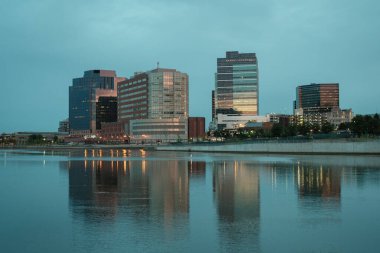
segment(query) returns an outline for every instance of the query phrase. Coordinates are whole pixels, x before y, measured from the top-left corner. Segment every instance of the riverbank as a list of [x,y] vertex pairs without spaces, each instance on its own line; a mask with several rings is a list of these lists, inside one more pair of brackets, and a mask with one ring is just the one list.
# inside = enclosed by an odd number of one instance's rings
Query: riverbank
[[198,152],[216,152],[239,153],[254,153],[258,154],[262,153],[273,154],[325,154],[330,155],[344,154],[367,155],[380,155],[380,139],[368,139],[364,140],[356,139],[335,139],[333,140],[288,141],[280,140],[273,140],[261,142],[254,141],[252,142],[230,143],[215,143],[195,144],[158,146],[155,149],[159,151],[175,151]]
[[236,153],[269,154],[316,154],[337,155],[341,154],[345,155],[349,154],[358,155],[380,155],[380,139],[334,139],[312,140],[280,140],[275,140],[231,142],[208,142],[189,144],[180,143],[170,144],[124,144],[102,145],[62,145],[34,146],[30,145],[26,146],[0,146],[0,149],[20,149],[54,151],[71,151],[89,149],[101,149],[105,150],[118,149],[137,149],[163,151],[201,152]]
[[109,145],[35,145],[13,146],[0,146],[0,149],[8,149],[29,150],[52,151],[72,151],[79,150],[77,151],[88,149],[100,149],[104,150],[119,149],[131,149],[129,150],[138,149],[151,150],[155,150],[156,145],[138,144],[113,144]]

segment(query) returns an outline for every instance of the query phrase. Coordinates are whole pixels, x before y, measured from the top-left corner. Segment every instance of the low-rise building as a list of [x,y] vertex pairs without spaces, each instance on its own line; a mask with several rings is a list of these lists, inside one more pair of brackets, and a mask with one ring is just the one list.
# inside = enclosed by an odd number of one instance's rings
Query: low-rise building
[[60,121],[59,124],[58,132],[67,133],[69,133],[70,129],[69,128],[69,120],[67,117],[67,119]]
[[218,131],[219,130],[228,129],[237,129],[243,127],[244,127],[247,122],[269,122],[269,117],[268,115],[264,116],[241,115],[231,114],[217,114],[217,122],[216,122]]
[[188,120],[188,140],[191,141],[195,141],[202,140],[205,136],[205,118],[203,117],[189,117]]
[[174,142],[178,142],[187,141],[187,131],[188,123],[187,119],[183,118],[164,118],[162,119],[147,119],[131,120],[129,125],[130,135],[129,135],[131,143],[155,143]]

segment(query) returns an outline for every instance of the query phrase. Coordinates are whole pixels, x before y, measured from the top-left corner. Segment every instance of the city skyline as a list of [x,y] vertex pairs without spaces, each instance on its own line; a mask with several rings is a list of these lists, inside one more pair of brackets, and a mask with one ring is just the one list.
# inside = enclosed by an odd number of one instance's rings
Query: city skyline
[[[362,114],[379,112],[376,98],[380,91],[377,82],[376,70],[380,68],[378,41],[380,21],[377,15],[380,9],[380,4],[369,0],[356,3],[321,1],[317,3],[306,3],[296,0],[277,3],[272,2],[248,1],[208,3],[166,0],[151,4],[147,1],[112,1],[106,4],[98,1],[92,3],[48,1],[36,3],[10,0],[0,12],[0,26],[5,33],[0,45],[2,77],[2,91],[0,95],[1,132],[30,131],[52,131],[56,129],[59,121],[68,117],[68,87],[73,76],[78,76],[86,69],[113,69],[121,76],[132,76],[134,72],[154,68],[158,60],[162,66],[179,69],[189,74],[189,93],[190,116],[204,116],[208,124],[211,118],[211,91],[214,86],[214,74],[216,70],[216,59],[226,51],[255,52],[260,60],[260,115],[273,112],[291,114],[295,87],[302,84],[336,82],[341,85],[341,108],[352,108],[356,114]],[[110,12],[116,13],[109,17]],[[162,29],[168,26],[172,29]]]

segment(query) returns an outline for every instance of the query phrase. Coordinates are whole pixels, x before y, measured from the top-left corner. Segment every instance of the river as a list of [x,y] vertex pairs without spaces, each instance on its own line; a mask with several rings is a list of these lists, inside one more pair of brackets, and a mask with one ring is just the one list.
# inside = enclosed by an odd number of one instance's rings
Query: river
[[221,252],[380,252],[380,156],[329,156],[263,155],[172,152],[116,149],[112,150],[98,150],[87,149],[74,151],[59,151],[0,150],[0,252]]

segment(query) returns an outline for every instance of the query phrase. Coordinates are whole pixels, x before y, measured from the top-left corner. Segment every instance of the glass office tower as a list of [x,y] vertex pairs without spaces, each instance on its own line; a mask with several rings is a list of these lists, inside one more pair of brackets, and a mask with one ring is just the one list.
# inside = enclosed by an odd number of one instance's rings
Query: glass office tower
[[[114,118],[106,116],[108,113],[104,111],[104,107],[110,109],[115,108],[115,103],[111,106],[107,105],[102,107],[97,106],[97,103],[102,103],[107,102],[103,100],[98,101],[100,97],[116,97],[117,93],[117,83],[125,79],[117,77],[115,71],[105,70],[90,70],[84,72],[84,76],[80,78],[74,78],[72,84],[69,88],[69,118],[70,132],[85,134],[95,134],[100,128],[100,120],[113,120]],[[98,119],[97,115],[101,110],[102,108],[102,116]],[[109,105],[112,100],[106,99]]]
[[319,113],[330,112],[334,108],[339,108],[339,83],[332,83],[316,84],[314,83],[309,85],[301,85],[296,88],[296,94],[295,109],[303,109],[303,114],[314,113]]
[[257,59],[255,53],[240,53],[237,51],[226,52],[226,58],[217,58],[217,71],[215,79],[215,100],[216,98],[215,106],[216,114],[252,115],[255,116],[259,114],[259,88],[258,65]]

